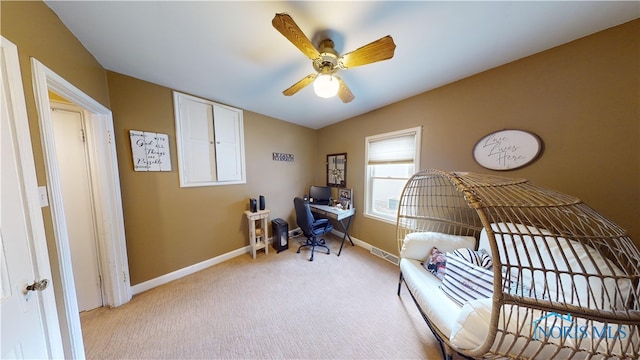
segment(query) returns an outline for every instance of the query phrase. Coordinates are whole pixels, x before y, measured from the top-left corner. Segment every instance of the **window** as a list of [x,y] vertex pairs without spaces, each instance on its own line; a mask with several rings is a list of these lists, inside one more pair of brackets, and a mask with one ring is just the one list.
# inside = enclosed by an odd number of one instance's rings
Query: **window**
[[246,183],[245,168],[243,124],[243,115],[241,110],[176,92],[174,92],[174,100],[176,124],[176,136],[180,182],[180,187],[208,186]]
[[365,141],[366,180],[365,187],[365,215],[396,224],[398,204],[403,189],[407,181],[418,170],[422,127],[417,127],[409,129],[367,137]]

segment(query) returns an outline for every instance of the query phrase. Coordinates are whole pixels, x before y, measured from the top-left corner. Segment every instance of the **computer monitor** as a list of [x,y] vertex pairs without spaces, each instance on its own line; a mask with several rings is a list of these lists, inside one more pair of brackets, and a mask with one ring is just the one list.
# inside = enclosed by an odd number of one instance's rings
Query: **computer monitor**
[[309,190],[309,199],[312,204],[324,205],[328,204],[331,197],[331,188],[326,186],[311,186]]

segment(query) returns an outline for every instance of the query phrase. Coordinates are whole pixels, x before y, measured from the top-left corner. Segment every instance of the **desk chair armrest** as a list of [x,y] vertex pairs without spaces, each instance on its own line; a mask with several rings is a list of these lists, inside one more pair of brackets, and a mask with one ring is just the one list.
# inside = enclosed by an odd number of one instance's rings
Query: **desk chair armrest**
[[328,227],[330,225],[328,219],[317,219],[312,225],[312,227],[313,229],[324,228]]

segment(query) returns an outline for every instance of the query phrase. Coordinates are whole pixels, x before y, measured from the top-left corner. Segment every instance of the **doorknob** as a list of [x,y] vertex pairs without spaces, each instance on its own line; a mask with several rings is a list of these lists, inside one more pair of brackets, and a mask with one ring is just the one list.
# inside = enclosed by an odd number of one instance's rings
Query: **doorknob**
[[26,294],[29,291],[41,291],[47,288],[48,284],[49,283],[47,279],[42,279],[44,280],[36,281],[30,285],[26,286],[25,291]]

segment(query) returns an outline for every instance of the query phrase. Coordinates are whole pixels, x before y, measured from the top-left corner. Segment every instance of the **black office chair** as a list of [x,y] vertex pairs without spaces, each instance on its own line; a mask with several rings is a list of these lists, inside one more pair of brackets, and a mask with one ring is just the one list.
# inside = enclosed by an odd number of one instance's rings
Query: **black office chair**
[[321,219],[315,220],[312,214],[308,203],[301,198],[296,197],[294,200],[294,205],[296,213],[297,223],[306,238],[306,242],[298,248],[297,253],[300,253],[301,248],[311,247],[311,256],[309,261],[313,261],[315,248],[318,247],[322,247],[326,249],[328,254],[330,254],[330,250],[326,245],[324,239],[317,239],[321,236],[331,231],[333,227],[328,219]]

